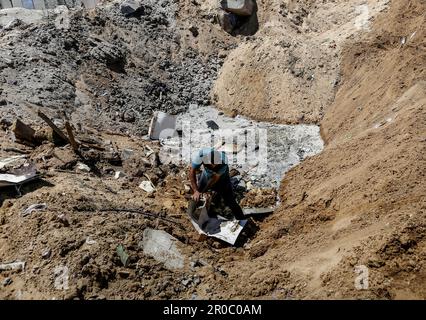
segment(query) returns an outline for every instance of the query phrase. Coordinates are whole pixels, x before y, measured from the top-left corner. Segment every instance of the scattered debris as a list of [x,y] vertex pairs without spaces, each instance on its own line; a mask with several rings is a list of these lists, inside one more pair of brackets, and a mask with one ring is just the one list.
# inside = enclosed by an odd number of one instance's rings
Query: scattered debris
[[35,204],[31,205],[26,209],[22,212],[22,216],[24,217],[30,214],[34,211],[41,211],[46,209],[47,208],[47,204],[46,203],[43,203],[39,204]]
[[4,287],[9,285],[14,281],[9,277],[8,277],[4,279],[2,283],[2,284]]
[[91,171],[90,167],[83,163],[77,163],[76,167],[76,171],[79,172],[83,172],[87,173]]
[[189,30],[195,38],[196,37],[199,35],[199,32],[197,28],[198,27],[192,26],[189,28]]
[[126,175],[121,171],[116,171],[114,177],[115,179],[119,179],[125,177]]
[[23,25],[24,22],[22,20],[15,18],[4,26],[4,30],[8,31],[20,26]]
[[153,185],[151,181],[142,181],[139,186],[139,188],[140,188],[145,191],[149,193],[151,193],[155,191],[156,190],[154,185]]
[[93,245],[97,243],[98,242],[94,240],[89,237],[87,237],[85,243],[89,245]]
[[180,242],[175,238],[164,231],[147,228],[144,231],[143,235],[143,239],[139,246],[143,248],[144,254],[153,258],[157,261],[163,263],[166,268],[171,270],[180,269],[184,267],[185,263],[185,258],[179,249]]

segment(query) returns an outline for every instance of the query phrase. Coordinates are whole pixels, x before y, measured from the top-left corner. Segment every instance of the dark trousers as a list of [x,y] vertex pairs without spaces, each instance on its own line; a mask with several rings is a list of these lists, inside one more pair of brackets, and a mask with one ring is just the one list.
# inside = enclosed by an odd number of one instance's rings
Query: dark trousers
[[[233,190],[229,175],[225,175],[220,178],[218,182],[209,188],[209,189],[214,191],[222,197],[225,203],[225,205],[229,207],[237,220],[244,220],[245,218],[243,211],[240,206],[237,202]],[[198,179],[198,190],[203,193],[207,191],[207,186],[208,182],[205,176],[201,174]]]

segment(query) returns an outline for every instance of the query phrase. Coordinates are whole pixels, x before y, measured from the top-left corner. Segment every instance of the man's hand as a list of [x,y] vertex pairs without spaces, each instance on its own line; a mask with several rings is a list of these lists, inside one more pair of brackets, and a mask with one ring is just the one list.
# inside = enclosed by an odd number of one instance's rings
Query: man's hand
[[200,192],[196,191],[195,191],[192,196],[192,199],[196,202],[198,202],[200,200],[201,194]]

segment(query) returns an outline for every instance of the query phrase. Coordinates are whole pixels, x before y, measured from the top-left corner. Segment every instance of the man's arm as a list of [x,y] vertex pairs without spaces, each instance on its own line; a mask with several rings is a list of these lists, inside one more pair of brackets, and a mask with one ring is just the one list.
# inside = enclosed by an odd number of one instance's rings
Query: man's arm
[[194,201],[198,202],[201,196],[201,193],[199,192],[196,180],[196,169],[195,169],[191,166],[189,174],[190,178],[190,181],[192,189],[194,192],[192,197]]

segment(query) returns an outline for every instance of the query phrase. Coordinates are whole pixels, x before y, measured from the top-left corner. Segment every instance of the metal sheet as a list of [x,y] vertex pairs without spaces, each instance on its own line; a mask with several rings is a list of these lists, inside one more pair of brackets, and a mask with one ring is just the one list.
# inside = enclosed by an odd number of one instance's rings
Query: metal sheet
[[[243,229],[247,222],[247,220],[228,220],[220,216],[214,217],[209,217],[207,213],[207,209],[204,203],[203,207],[197,208],[195,213],[190,216],[191,222],[195,228],[200,234],[204,234],[224,241],[232,245],[234,245],[239,235]],[[195,218],[198,217],[198,220]]]

